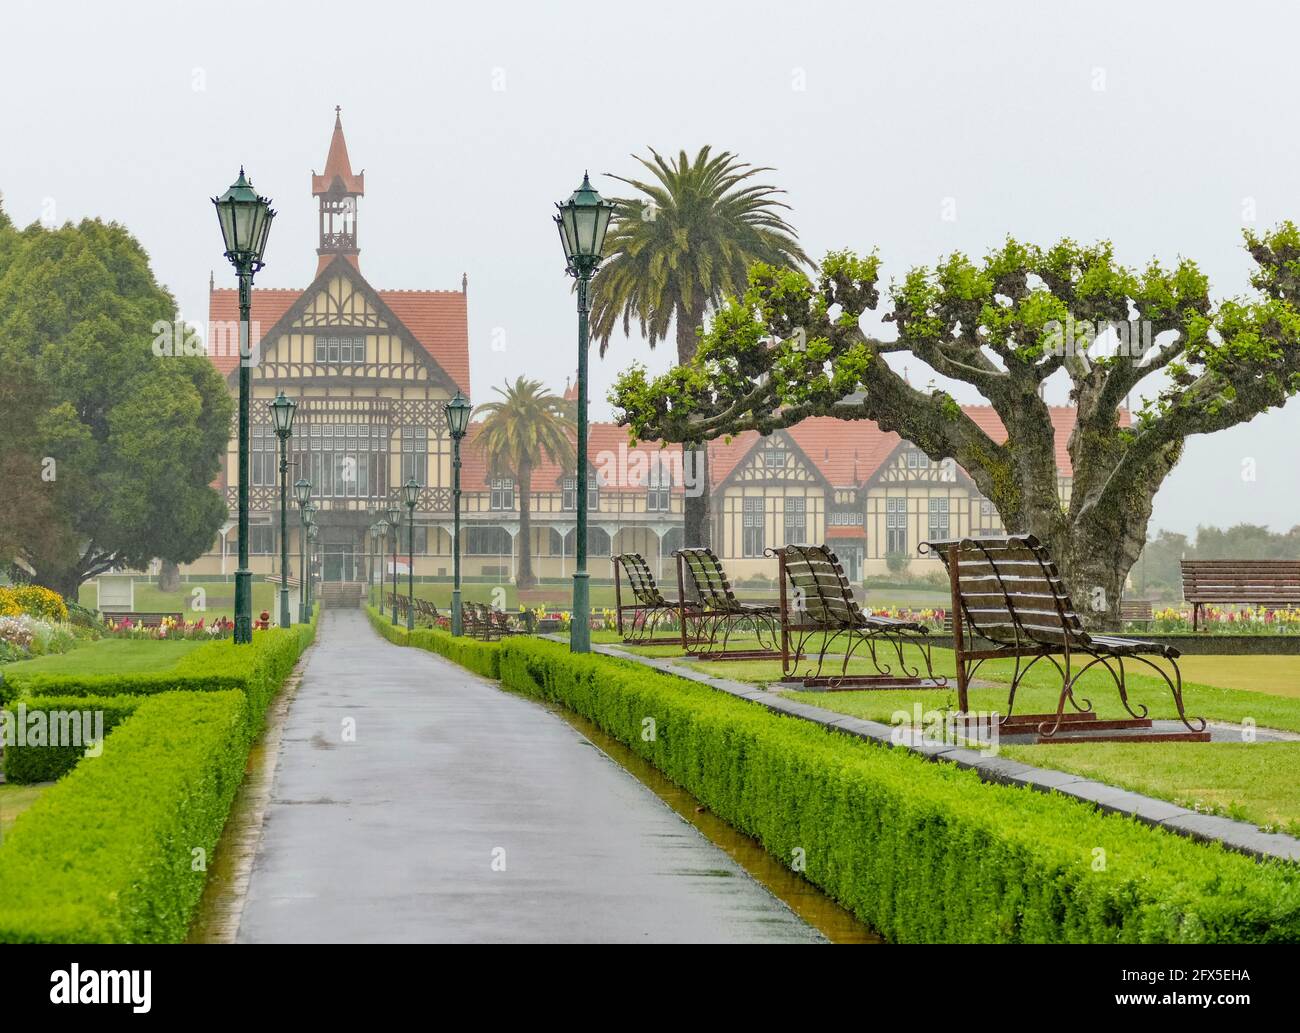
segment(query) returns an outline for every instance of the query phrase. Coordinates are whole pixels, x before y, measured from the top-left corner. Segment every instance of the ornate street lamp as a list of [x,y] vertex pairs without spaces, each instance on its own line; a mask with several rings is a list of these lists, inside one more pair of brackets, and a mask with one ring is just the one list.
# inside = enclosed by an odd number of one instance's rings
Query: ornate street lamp
[[[315,544],[319,535],[319,526],[313,522],[308,525],[307,531],[309,543],[308,548],[308,564],[309,568],[316,562],[316,553]],[[309,612],[314,605],[311,589],[309,584],[308,601]]]
[[281,570],[280,609],[280,626],[285,629],[291,625],[288,580],[288,553],[287,520],[288,497],[287,474],[288,467],[287,446],[292,430],[297,403],[289,400],[281,390],[269,407],[272,413],[274,429],[279,441],[280,506]]
[[315,536],[313,532],[315,516],[318,507],[315,502],[309,501],[303,506],[303,533],[305,552],[304,566],[302,574],[302,582],[305,589],[305,599],[303,613],[300,622],[310,621],[313,604],[312,595],[312,574],[311,569],[312,557],[310,541],[314,541]]
[[407,628],[408,632],[414,630],[413,582],[414,548],[414,513],[421,485],[412,476],[402,488],[403,500],[408,512],[408,593]]
[[385,608],[384,593],[385,581],[384,556],[390,524],[387,519],[381,518],[375,526],[377,537],[377,548],[381,577],[378,600],[378,608],[381,614]]
[[392,569],[391,580],[393,591],[392,614],[391,621],[392,625],[397,626],[397,591],[396,580],[397,574],[396,570],[398,539],[400,535],[400,509],[396,502],[391,502],[386,510],[387,520],[392,533]]
[[454,636],[463,635],[463,622],[461,608],[460,502],[461,498],[460,475],[461,470],[460,443],[466,435],[473,407],[468,399],[458,390],[453,398],[446,403],[444,407],[452,443],[453,487],[453,564],[454,578],[451,605],[451,629]]
[[263,258],[271,224],[276,213],[270,208],[270,200],[257,194],[241,168],[239,177],[223,195],[212,199],[217,212],[227,258],[235,268],[238,277],[240,321],[239,341],[240,351],[238,429],[238,567],[235,577],[235,612],[234,643],[252,643],[252,574],[249,568],[249,534],[250,430],[249,426],[251,354],[249,328],[253,276],[264,266]]
[[300,511],[299,564],[300,578],[299,623],[306,623],[309,619],[306,603],[306,583],[305,554],[307,521],[305,508],[310,503],[311,483],[303,477],[295,481],[294,488],[295,498]]
[[573,592],[573,612],[570,627],[570,647],[572,652],[590,652],[590,608],[588,575],[586,567],[587,539],[587,491],[588,383],[589,287],[591,278],[601,261],[605,236],[614,206],[600,197],[585,172],[583,182],[565,203],[555,205],[559,212],[555,217],[566,259],[568,273],[577,280],[578,334],[578,384],[576,443],[577,507],[576,550]]

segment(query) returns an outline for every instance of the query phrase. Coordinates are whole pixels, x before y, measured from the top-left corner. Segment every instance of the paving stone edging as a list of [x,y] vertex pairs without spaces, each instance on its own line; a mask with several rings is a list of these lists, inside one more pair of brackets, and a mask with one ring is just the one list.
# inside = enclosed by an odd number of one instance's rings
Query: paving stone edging
[[608,656],[630,660],[758,704],[774,712],[795,716],[863,739],[906,748],[933,760],[940,760],[976,771],[982,780],[993,783],[1026,787],[1043,792],[1055,792],[1094,804],[1103,811],[1129,815],[1146,824],[1208,843],[1217,842],[1233,850],[1260,858],[1300,861],[1300,839],[1280,833],[1267,833],[1247,822],[1198,812],[1162,800],[1061,771],[1041,768],[999,756],[986,756],[976,749],[924,741],[919,732],[912,733],[911,740],[895,743],[896,729],[891,725],[838,713],[768,692],[753,685],[711,675],[663,659],[636,655],[614,646],[593,644],[593,650]]

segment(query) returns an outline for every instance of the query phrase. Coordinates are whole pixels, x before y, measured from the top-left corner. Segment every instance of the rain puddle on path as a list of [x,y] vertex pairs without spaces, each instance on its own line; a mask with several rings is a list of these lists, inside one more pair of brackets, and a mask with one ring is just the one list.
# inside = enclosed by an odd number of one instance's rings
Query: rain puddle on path
[[753,878],[789,907],[798,916],[834,943],[883,943],[883,939],[815,886],[781,863],[753,839],[702,807],[696,798],[664,776],[659,770],[588,720],[568,710],[548,705],[547,709],[573,727],[616,763],[648,788],[713,844],[723,850]]

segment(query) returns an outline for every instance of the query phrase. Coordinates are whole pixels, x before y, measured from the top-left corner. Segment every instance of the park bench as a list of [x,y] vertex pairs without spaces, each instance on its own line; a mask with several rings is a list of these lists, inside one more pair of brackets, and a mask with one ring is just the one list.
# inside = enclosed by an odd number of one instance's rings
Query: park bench
[[116,625],[128,620],[134,625],[145,627],[157,627],[165,620],[169,619],[176,622],[181,622],[184,618],[183,612],[175,612],[120,611],[122,612],[103,612],[102,616],[106,624],[111,619]]
[[508,613],[506,611],[489,608],[487,614],[492,630],[498,638],[530,633],[530,623],[527,617],[521,613],[517,615]]
[[462,628],[465,635],[489,641],[496,637],[492,619],[485,604],[468,602],[462,602]]
[[1202,607],[1211,603],[1257,605],[1275,608],[1300,604],[1300,561],[1268,560],[1183,560],[1181,564],[1184,601],[1192,605],[1193,631],[1198,630]]
[[1120,608],[1121,627],[1128,623],[1148,625],[1154,620],[1153,605],[1150,600],[1139,600],[1121,599]]
[[415,602],[417,622],[427,622],[430,627],[448,627],[450,622],[449,618],[441,614],[436,605],[432,601],[416,597]]
[[[777,557],[779,566],[781,659],[784,678],[802,680],[805,686],[833,689],[885,689],[942,688],[947,679],[933,675],[928,628],[917,622],[868,614],[858,605],[849,579],[834,552],[826,546],[795,544],[765,551]],[[863,648],[878,673],[869,675],[848,675],[849,662]],[[922,679],[920,669],[906,663],[904,645],[914,645],[923,659],[928,677]],[[822,676],[827,656],[842,657],[839,675]],[[878,651],[882,647],[897,654],[898,672],[882,661]],[[799,673],[800,665],[815,654],[816,666]]]
[[[952,594],[953,632],[959,712],[969,714],[968,688],[973,675],[987,659],[1015,659],[1006,714],[999,719],[1003,735],[1037,731],[1039,742],[1085,741],[1209,741],[1204,718],[1195,726],[1185,714],[1177,649],[1169,645],[1088,632],[1076,612],[1059,573],[1046,548],[1032,534],[923,542],[920,551],[937,554],[948,570]],[[1155,672],[1169,687],[1184,731],[1154,732],[1145,704],[1135,710],[1128,698],[1125,661],[1140,663]],[[1047,657],[1062,677],[1056,713],[1013,716],[1016,691],[1026,674],[1042,659]],[[1080,676],[1099,664],[1110,674],[1129,719],[1099,721],[1089,700],[1074,695]],[[1076,657],[1084,658],[1077,670],[1071,670]],[[1171,671],[1162,668],[1155,659],[1165,660]],[[980,638],[992,648],[975,643]]]
[[[772,659],[779,655],[776,650],[779,607],[773,604],[740,602],[736,597],[717,556],[707,547],[693,547],[676,550],[679,606],[680,639],[683,650],[697,659],[720,660]],[[731,634],[742,629],[753,630],[758,648],[727,649]]]
[[[680,640],[680,634],[669,637],[654,637],[655,630],[664,621],[677,621],[680,602],[666,599],[660,590],[646,561],[639,553],[612,556],[617,629],[625,644],[651,645],[656,644],[677,644]],[[625,578],[633,601],[624,603],[623,584]],[[629,627],[625,633],[624,627],[625,614],[629,619]]]

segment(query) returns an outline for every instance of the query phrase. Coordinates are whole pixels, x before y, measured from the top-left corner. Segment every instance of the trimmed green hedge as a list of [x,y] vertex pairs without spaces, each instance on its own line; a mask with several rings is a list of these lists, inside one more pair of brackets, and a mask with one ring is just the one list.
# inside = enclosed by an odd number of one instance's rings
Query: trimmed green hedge
[[[85,755],[85,745],[48,745],[55,722],[51,715],[77,713],[82,715],[102,713],[102,731],[105,736],[137,709],[141,702],[140,697],[123,695],[108,698],[76,696],[25,699],[8,710],[15,720],[29,721],[37,712],[45,714],[44,720],[48,729],[46,744],[19,743],[15,734],[15,742],[5,745],[3,769],[6,781],[12,783],[33,783],[56,780],[71,771]],[[82,741],[91,734],[82,721]]]
[[500,679],[499,661],[500,653],[500,642],[488,642],[465,636],[456,637],[438,628],[418,628],[409,633],[403,624],[394,626],[389,618],[372,606],[366,608],[371,625],[383,637],[397,645],[418,647],[438,654],[480,675],[494,679]]
[[205,692],[237,690],[249,695],[257,712],[261,710],[315,633],[315,620],[311,623],[295,625],[288,629],[274,628],[254,631],[252,650],[236,645],[229,638],[204,644],[186,654],[168,671],[158,672],[92,675],[36,674],[15,681],[21,696],[83,696],[150,695],[172,691]]
[[[1061,796],[984,783],[972,772],[828,730],[797,718],[780,716],[702,685],[607,657],[571,655],[563,645],[532,639],[510,639],[497,646],[504,686],[564,706],[586,717],[649,761],[724,819],[759,840],[772,855],[790,861],[800,849],[807,865],[804,874],[881,934],[896,942],[1193,942],[1300,941],[1300,866],[1257,861],[1215,845],[1207,846]],[[652,742],[642,737],[647,717],[656,723]]]
[[[313,624],[255,632],[252,647],[216,642],[189,653],[182,664],[192,670],[171,677],[190,691],[160,691],[129,676],[119,679],[131,700],[103,699],[73,691],[63,700],[84,706],[135,706],[106,740],[102,756],[85,758],[18,817],[0,849],[0,942],[175,942],[183,939],[207,878],[198,850],[209,864],[242,777],[251,744],[263,726],[267,705],[316,631]],[[234,687],[225,689],[198,668],[205,656]]]
[[242,692],[164,693],[141,701],[134,715],[114,732],[102,756],[85,760],[18,818],[0,850],[0,942],[173,942],[182,940],[203,888],[206,872],[195,864],[197,848],[210,860],[243,773],[248,748],[249,704]]

